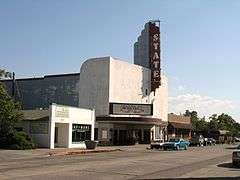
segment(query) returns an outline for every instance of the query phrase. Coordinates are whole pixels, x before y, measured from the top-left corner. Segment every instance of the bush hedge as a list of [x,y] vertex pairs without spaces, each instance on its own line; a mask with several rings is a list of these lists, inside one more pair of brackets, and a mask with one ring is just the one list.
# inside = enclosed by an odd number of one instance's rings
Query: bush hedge
[[1,148],[10,149],[22,150],[27,149],[35,149],[37,147],[36,145],[26,133],[22,131],[16,131],[6,136],[8,137],[1,138],[0,142],[0,146]]

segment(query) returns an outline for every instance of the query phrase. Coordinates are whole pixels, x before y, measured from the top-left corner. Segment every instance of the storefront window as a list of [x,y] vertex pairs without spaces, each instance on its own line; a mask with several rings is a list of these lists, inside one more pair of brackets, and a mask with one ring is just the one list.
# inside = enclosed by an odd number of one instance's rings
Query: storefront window
[[87,140],[91,140],[91,125],[77,124],[73,124],[72,127],[72,142],[81,142]]

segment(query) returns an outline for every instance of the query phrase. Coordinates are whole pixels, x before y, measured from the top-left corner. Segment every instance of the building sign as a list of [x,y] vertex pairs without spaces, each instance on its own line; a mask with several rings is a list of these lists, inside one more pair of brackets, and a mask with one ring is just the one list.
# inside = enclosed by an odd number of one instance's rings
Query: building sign
[[158,27],[155,22],[149,22],[149,64],[150,62],[149,66],[151,70],[151,91],[153,91],[161,85],[161,81],[160,64],[160,31],[159,27],[160,26],[160,22],[158,20],[159,24],[159,26]]
[[30,133],[33,134],[48,134],[48,122],[31,122],[30,125]]
[[73,124],[72,127],[72,129],[77,131],[80,132],[91,131],[91,125],[77,124]]
[[56,106],[55,111],[55,117],[64,118],[69,118],[69,111],[68,107],[60,106]]
[[152,115],[153,113],[153,105],[151,104],[135,104],[117,103],[110,103],[109,106],[110,107],[109,112],[110,114],[121,115]]

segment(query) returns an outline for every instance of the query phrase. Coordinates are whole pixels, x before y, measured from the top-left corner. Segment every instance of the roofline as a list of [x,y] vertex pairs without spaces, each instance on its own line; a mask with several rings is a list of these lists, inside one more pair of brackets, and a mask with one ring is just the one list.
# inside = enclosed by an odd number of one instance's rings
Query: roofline
[[[81,74],[79,73],[70,73],[68,74],[62,74],[50,75],[46,75],[42,77],[37,77],[23,78],[17,78],[16,81],[32,80],[41,80],[45,78],[59,77],[68,76],[78,76]],[[1,79],[0,82],[11,81],[13,80],[11,79]]]

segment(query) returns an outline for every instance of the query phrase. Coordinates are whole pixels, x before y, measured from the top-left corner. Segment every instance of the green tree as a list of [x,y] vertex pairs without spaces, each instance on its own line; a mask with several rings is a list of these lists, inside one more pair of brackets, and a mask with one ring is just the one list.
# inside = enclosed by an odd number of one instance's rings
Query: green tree
[[0,69],[0,79],[5,78],[12,78],[12,73],[9,72],[2,69]]
[[196,130],[201,131],[208,132],[208,121],[207,123],[204,116],[203,118],[199,119],[196,123]]
[[5,138],[10,134],[14,132],[14,127],[17,122],[21,120],[23,116],[20,110],[21,110],[21,107],[19,103],[13,101],[13,99],[9,96],[1,83],[0,84],[0,138]]
[[186,116],[190,117],[193,128],[193,130],[198,131],[203,131],[207,133],[210,131],[225,130],[229,131],[232,136],[236,136],[240,137],[240,124],[233,119],[230,115],[222,113],[221,115],[214,114],[211,116],[209,118],[210,121],[208,123],[205,119],[205,117],[201,118],[199,118],[198,114],[196,111],[192,111],[186,110],[184,114],[184,116]]
[[231,135],[236,136],[239,134],[240,128],[239,130],[239,125],[232,117],[227,114],[222,113],[222,114],[218,116],[217,121],[218,119],[219,129],[226,130],[228,130],[229,131]]
[[[31,139],[25,132],[21,131],[15,131],[16,123],[20,122],[23,119],[23,115],[21,111],[21,107],[20,103],[14,101],[7,93],[7,92],[1,82],[0,83],[0,148],[21,149],[29,149],[36,148],[35,142],[34,144]],[[6,72],[1,70],[0,75],[2,78],[2,73]],[[6,77],[5,74],[4,77]]]
[[190,117],[190,118],[192,125],[192,126],[194,130],[198,130],[198,123],[199,119],[197,111],[192,111],[186,110],[184,114],[184,116]]
[[209,121],[210,120],[208,124],[208,129],[211,131],[215,131],[219,130],[219,129],[218,115],[217,114],[213,114],[213,115],[209,117]]

